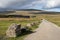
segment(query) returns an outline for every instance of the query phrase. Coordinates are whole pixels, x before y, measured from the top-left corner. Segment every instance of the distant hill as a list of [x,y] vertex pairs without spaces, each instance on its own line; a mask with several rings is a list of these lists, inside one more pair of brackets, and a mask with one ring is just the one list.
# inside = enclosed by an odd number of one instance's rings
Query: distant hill
[[33,9],[14,9],[17,11],[41,11],[43,10]]
[[14,11],[41,11],[43,10],[33,9],[4,9],[0,8],[0,13],[8,12],[11,11],[9,12]]
[[36,14],[60,14],[60,12],[54,12],[41,10],[35,9],[14,9],[12,10],[0,11],[0,15],[25,15]]

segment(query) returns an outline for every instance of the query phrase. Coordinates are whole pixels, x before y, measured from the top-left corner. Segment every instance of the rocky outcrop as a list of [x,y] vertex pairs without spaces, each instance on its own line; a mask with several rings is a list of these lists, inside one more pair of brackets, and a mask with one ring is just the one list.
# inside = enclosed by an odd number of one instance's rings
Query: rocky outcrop
[[38,23],[40,22],[31,22],[33,23],[29,23],[25,26],[30,27],[40,24]]
[[9,37],[15,37],[21,33],[20,29],[21,31],[21,24],[17,24],[13,23],[14,24],[11,24],[6,32],[6,36]]

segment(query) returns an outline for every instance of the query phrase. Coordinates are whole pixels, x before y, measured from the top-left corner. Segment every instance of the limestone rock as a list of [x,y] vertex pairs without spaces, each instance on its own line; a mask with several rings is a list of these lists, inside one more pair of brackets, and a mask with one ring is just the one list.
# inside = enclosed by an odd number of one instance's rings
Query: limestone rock
[[29,23],[25,26],[30,27],[32,26],[31,23]]
[[37,24],[34,22],[30,24],[33,26]]
[[30,27],[31,27],[37,24],[34,22],[33,23],[29,23],[25,26]]
[[6,32],[6,36],[9,37],[15,37],[21,33],[20,29],[21,31],[21,24],[17,24],[13,23],[13,25],[12,23]]

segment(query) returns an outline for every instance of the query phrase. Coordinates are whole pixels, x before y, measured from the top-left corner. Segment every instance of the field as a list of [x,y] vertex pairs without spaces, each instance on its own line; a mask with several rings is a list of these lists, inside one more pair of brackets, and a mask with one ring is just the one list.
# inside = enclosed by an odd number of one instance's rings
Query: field
[[[38,21],[41,22],[41,19],[45,19],[54,23],[59,26],[60,26],[60,14],[33,14],[37,16],[34,18],[30,17],[32,18],[0,18],[0,40],[19,40],[23,40],[27,35],[20,36],[15,38],[8,38],[6,39],[5,37],[5,33],[9,26],[13,23],[21,24],[25,26],[27,23],[30,23]],[[39,26],[35,27],[32,27],[33,30],[37,28]]]

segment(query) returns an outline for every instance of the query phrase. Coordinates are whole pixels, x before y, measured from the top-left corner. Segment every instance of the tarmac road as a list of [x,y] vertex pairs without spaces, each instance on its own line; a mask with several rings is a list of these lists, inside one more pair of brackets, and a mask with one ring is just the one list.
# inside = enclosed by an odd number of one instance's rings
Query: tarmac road
[[31,34],[27,36],[24,40],[60,40],[60,27],[59,27],[55,24],[44,19],[43,19],[39,26],[40,27],[35,30],[36,32]]

